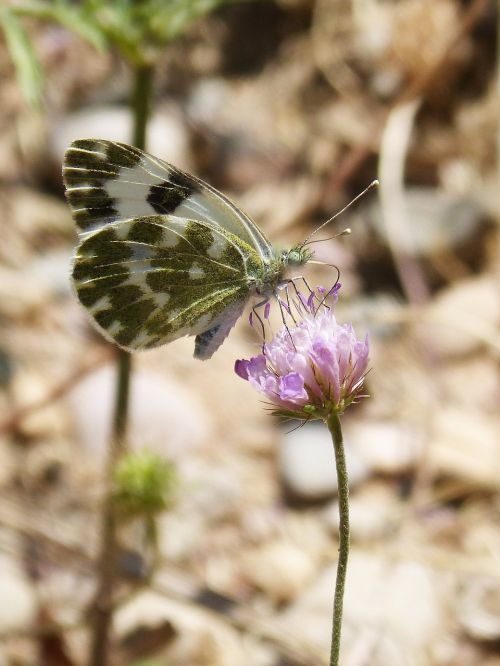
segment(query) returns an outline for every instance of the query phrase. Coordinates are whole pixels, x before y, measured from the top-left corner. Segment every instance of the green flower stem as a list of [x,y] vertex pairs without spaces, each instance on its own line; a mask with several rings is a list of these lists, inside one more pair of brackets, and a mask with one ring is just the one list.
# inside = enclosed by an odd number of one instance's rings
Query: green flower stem
[[132,139],[133,145],[142,150],[146,149],[146,133],[152,98],[154,73],[154,65],[138,65],[134,70],[134,75],[133,88],[130,103],[134,116],[134,121],[132,133]]
[[[103,507],[101,541],[98,569],[98,582],[93,607],[89,666],[108,666],[110,659],[109,651],[110,635],[113,613],[113,591],[116,578],[119,552],[116,534],[117,521],[110,487]],[[112,435],[108,457],[107,479],[110,485],[117,464],[127,449],[127,434],[131,365],[131,355],[126,351],[118,350],[114,413]],[[133,116],[133,124],[132,139],[134,144],[141,149],[145,147],[147,123],[151,101],[154,70],[152,66],[137,66],[133,71],[134,79],[130,105]]]
[[[134,77],[130,105],[133,116],[132,144],[141,149],[146,149],[146,134],[153,88],[154,68],[149,65],[142,65],[134,68]],[[130,378],[132,361],[130,353],[120,349],[117,353],[117,375],[114,422],[113,432],[114,440],[121,442],[121,448],[125,448],[128,414]]]
[[[145,149],[147,125],[149,116],[153,89],[154,67],[150,65],[141,65],[135,67],[133,72],[134,76],[130,106],[133,115],[132,144],[141,149]],[[115,408],[113,430],[113,437],[115,441],[121,442],[121,449],[125,448],[128,415],[130,379],[132,361],[130,353],[120,349],[117,353],[117,376],[115,400]]]
[[116,373],[115,400],[113,423],[113,441],[120,443],[120,449],[126,449],[126,438],[128,422],[129,393],[130,387],[130,380],[132,361],[131,354],[119,348],[116,353],[117,368]]
[[335,454],[338,485],[339,511],[339,532],[340,538],[333,612],[333,621],[330,660],[330,666],[338,666],[339,660],[344,591],[349,550],[350,531],[349,526],[349,494],[348,479],[342,433],[339,417],[337,413],[333,413],[328,417],[327,424],[332,436]]

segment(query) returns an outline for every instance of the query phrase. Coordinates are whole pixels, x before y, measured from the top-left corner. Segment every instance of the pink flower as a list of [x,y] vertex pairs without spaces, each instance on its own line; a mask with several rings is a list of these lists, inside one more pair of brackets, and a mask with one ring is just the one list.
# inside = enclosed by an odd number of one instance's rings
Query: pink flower
[[330,301],[336,301],[336,287],[325,297],[325,290],[319,288],[306,298],[298,292],[298,299],[294,304],[301,318],[300,322],[293,327],[281,329],[270,342],[263,345],[263,353],[248,360],[237,360],[235,366],[235,372],[250,383],[255,389],[266,396],[277,406],[280,413],[286,412],[304,418],[327,418],[332,411],[340,413],[359,396],[368,365],[369,346],[368,339],[358,340],[351,324],[337,324]]

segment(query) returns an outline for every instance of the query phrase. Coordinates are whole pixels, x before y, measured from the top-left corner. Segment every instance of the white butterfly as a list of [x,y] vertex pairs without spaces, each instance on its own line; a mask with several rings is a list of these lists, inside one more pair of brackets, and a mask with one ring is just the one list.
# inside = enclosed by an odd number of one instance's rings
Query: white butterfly
[[195,358],[209,359],[226,337],[252,295],[258,294],[265,299],[275,292],[284,279],[286,268],[306,263],[313,255],[304,242],[287,251],[277,252],[254,222],[222,194],[201,180],[134,147],[104,140],[85,139],[75,141],[66,152],[63,171],[66,193],[80,237],[72,275],[78,297],[104,335],[126,350],[149,349],[187,335],[195,335]]

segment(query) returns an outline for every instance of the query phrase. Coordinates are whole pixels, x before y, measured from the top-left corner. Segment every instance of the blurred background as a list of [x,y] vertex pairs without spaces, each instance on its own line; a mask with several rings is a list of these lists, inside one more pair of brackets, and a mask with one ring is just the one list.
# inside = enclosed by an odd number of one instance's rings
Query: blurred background
[[[342,286],[336,315],[371,340],[370,398],[350,410],[343,419],[351,486],[352,544],[347,583],[342,651],[344,666],[500,666],[499,184],[495,150],[498,117],[497,14],[494,0],[271,0],[236,2],[209,0],[84,0],[2,0],[0,16],[0,666],[75,666],[88,663],[91,628],[88,613],[99,577],[99,538],[115,390],[115,350],[96,333],[72,292],[69,277],[77,235],[63,193],[60,162],[72,139],[92,137],[132,142],[138,83],[144,70],[153,78],[145,143],[149,151],[207,180],[238,203],[280,248],[297,243],[378,177],[381,184],[325,231],[324,238],[350,226],[353,234],[316,245],[317,257],[340,268]],[[140,518],[119,527],[112,664],[136,666],[320,666],[327,663],[338,535],[334,457],[328,433],[320,423],[293,430],[267,414],[256,393],[233,372],[234,360],[257,353],[259,340],[244,316],[211,361],[194,361],[192,337],[133,357],[128,434],[128,450],[153,452],[176,468],[176,491],[154,515],[154,540]],[[330,285],[337,275],[330,268],[305,267],[309,283]]]

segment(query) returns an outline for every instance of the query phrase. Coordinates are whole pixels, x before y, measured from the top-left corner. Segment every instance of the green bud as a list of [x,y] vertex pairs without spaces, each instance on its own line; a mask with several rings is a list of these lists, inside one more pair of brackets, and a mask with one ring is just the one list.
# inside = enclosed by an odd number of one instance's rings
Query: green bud
[[124,519],[139,517],[151,518],[168,508],[172,504],[174,492],[177,486],[177,476],[175,466],[151,451],[143,450],[143,451],[127,454],[118,463],[113,475],[114,485],[113,495],[117,512],[120,517]]

